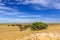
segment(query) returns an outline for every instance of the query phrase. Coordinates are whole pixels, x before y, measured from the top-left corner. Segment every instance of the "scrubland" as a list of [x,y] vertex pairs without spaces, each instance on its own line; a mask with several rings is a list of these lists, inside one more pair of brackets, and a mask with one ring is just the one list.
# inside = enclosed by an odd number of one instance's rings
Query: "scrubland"
[[19,27],[17,26],[10,26],[12,25],[8,26],[8,24],[0,24],[0,40],[60,40],[60,24],[58,24],[48,25],[48,28],[46,29],[33,31],[29,28],[23,31],[20,31]]

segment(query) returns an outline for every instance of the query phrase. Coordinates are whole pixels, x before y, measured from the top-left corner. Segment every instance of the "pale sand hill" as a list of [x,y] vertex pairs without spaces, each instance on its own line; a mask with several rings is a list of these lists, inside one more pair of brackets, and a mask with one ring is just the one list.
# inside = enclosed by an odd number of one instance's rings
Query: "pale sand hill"
[[35,31],[31,31],[31,29],[29,28],[24,31],[20,31],[18,27],[16,26],[12,26],[14,27],[10,26],[9,27],[6,25],[0,25],[0,40],[60,40],[60,24],[56,25],[49,25],[48,29],[44,30]]

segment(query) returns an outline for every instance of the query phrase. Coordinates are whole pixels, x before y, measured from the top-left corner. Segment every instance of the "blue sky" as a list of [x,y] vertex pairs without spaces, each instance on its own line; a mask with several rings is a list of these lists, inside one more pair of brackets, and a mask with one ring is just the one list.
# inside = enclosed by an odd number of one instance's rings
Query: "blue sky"
[[33,22],[40,21],[48,23],[56,23],[54,22],[59,23],[60,23],[60,0],[0,0],[0,23],[29,23]]

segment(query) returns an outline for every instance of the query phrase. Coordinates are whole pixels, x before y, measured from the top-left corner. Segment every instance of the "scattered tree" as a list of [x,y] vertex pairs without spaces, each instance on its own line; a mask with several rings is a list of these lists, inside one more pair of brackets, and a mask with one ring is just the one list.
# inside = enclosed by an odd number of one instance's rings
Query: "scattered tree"
[[14,25],[12,24],[12,26],[16,26]]
[[21,31],[22,31],[30,27],[32,31],[33,30],[36,30],[47,29],[48,25],[46,23],[40,22],[35,22],[31,24],[24,24],[26,25],[20,24],[15,25],[18,26],[20,30]]
[[32,30],[36,30],[47,29],[48,25],[46,23],[38,22],[34,22],[36,23],[32,23],[32,27],[31,28]]

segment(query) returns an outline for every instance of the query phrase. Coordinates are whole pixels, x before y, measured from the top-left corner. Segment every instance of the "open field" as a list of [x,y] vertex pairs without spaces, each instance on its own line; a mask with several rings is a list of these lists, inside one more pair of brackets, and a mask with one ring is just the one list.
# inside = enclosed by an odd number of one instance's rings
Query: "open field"
[[[9,27],[7,24],[0,24],[0,40],[33,40],[34,39],[34,40],[60,40],[59,38],[60,38],[60,24],[53,24],[53,25],[50,25],[48,26],[48,29],[40,30],[39,31],[33,31],[29,28],[23,31],[20,31],[20,30],[18,26],[12,26],[10,25]],[[41,34],[45,35],[45,36],[41,36]],[[36,35],[38,38],[36,39]],[[33,37],[30,36],[31,34]],[[44,37],[46,38],[46,39],[44,39]],[[40,34],[38,35],[38,34]],[[29,37],[27,38],[27,37]],[[33,35],[32,35],[33,34]],[[21,39],[22,38],[22,39]],[[29,38],[29,39],[28,38]],[[31,39],[30,39],[31,38]],[[48,39],[47,39],[48,38]]]

